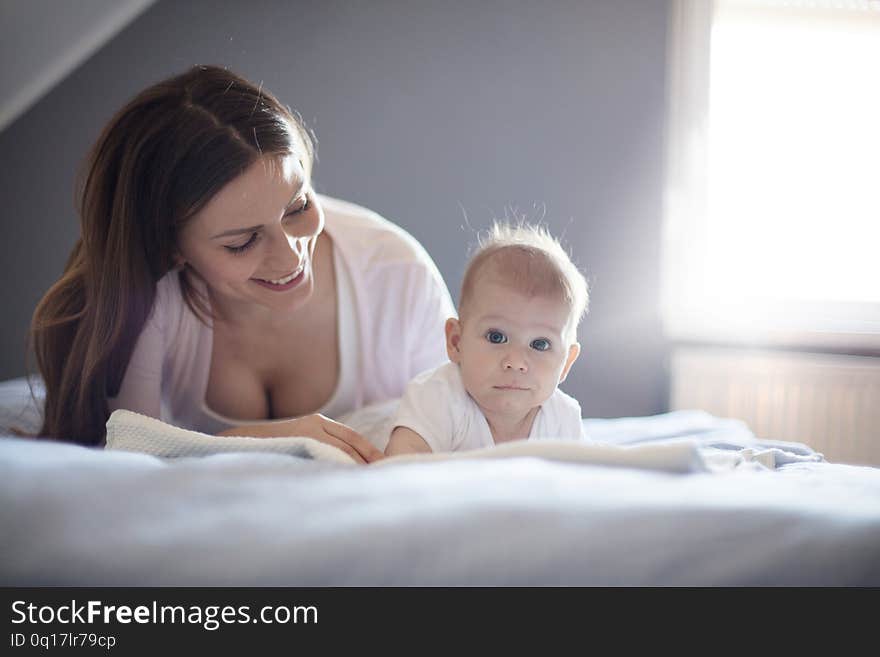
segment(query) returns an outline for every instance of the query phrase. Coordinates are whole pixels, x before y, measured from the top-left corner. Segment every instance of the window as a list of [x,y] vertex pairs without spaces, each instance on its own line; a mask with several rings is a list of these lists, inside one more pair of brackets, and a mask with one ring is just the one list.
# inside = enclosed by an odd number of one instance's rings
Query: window
[[880,349],[880,72],[880,1],[830,1],[718,0],[714,3],[681,1],[674,4],[670,67],[669,181],[664,252],[664,317],[672,339]]

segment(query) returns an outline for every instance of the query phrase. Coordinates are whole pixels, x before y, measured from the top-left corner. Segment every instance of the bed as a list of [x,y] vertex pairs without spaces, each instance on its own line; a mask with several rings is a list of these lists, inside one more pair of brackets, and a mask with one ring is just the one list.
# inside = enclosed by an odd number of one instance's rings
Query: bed
[[[806,445],[756,438],[743,423],[694,411],[680,411],[651,417],[583,420],[593,444],[630,458],[576,462],[533,456],[437,459],[362,466],[306,455],[238,451],[172,458],[119,449],[92,449],[70,444],[18,438],[5,429],[0,445],[0,584],[10,586],[462,586],[488,585],[565,586],[875,586],[880,585],[880,469],[827,462]],[[0,383],[0,426],[35,427],[39,417],[23,378]],[[700,467],[670,468],[643,455],[680,453],[684,445]],[[365,433],[379,425],[386,410],[378,408],[353,419]]]

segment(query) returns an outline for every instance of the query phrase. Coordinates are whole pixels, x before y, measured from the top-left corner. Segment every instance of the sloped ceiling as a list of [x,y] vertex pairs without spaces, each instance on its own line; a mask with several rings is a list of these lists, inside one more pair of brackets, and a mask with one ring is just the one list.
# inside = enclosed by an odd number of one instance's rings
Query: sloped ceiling
[[0,101],[0,132],[4,129],[152,4],[154,0],[0,0]]

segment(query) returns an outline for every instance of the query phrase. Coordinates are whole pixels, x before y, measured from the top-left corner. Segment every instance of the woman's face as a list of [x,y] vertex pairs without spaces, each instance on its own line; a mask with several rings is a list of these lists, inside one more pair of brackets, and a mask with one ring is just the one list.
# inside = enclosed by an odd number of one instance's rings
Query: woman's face
[[255,306],[263,307],[279,317],[301,307],[312,295],[314,288],[312,258],[318,236],[324,227],[324,215],[300,164],[295,158],[271,159],[267,157],[259,160],[220,190],[181,230],[178,243],[179,257],[202,277],[208,286],[214,303],[219,304],[221,312],[252,311]]

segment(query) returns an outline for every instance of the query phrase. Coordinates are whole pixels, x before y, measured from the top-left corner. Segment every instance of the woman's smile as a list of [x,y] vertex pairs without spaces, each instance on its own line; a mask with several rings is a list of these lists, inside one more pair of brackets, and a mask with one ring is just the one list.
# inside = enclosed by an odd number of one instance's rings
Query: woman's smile
[[285,291],[298,286],[305,278],[305,267],[301,266],[298,270],[286,276],[279,279],[268,280],[259,278],[250,279],[256,283],[268,289],[275,291]]

